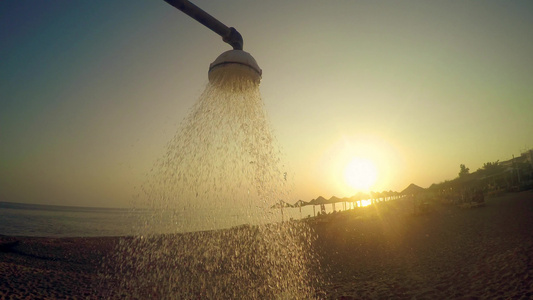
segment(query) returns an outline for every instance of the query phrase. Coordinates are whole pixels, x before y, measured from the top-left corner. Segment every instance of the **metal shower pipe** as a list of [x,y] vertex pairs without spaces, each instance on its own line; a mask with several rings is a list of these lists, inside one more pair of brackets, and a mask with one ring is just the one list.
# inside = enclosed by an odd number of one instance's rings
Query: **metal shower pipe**
[[243,39],[240,33],[236,29],[232,27],[228,27],[200,8],[190,2],[186,0],[164,0],[168,3],[188,15],[213,31],[222,37],[223,41],[231,45],[234,50],[243,50]]

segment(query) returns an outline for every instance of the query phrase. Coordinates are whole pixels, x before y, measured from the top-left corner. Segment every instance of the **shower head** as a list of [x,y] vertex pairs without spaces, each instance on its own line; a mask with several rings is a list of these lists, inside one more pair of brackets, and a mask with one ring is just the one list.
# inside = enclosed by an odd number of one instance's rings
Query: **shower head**
[[238,77],[248,79],[259,84],[262,75],[262,71],[253,57],[248,53],[242,50],[230,50],[221,54],[214,62],[210,64],[208,75],[209,81],[211,82],[229,77],[233,78]]
[[243,39],[239,32],[234,27],[228,27],[195,5],[186,0],[165,0],[166,2],[185,13],[218,34],[223,38],[223,41],[231,45],[234,49],[222,53],[209,67],[208,77],[210,82],[222,82],[229,78],[237,78],[246,79],[258,83],[261,79],[262,72],[254,58],[248,53],[243,50]]

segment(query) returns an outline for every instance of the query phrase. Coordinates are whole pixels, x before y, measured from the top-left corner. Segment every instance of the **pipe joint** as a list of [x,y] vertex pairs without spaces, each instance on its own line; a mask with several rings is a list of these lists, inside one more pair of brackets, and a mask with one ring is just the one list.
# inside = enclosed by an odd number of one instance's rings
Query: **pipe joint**
[[229,44],[233,47],[234,50],[243,50],[243,39],[241,35],[235,28],[231,27],[228,29],[230,29],[229,34],[223,37],[223,41]]

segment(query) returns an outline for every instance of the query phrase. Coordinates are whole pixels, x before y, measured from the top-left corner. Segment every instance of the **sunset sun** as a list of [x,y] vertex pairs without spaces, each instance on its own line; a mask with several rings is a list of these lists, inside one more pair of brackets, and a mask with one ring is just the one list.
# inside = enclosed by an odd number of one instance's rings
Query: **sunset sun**
[[356,190],[363,191],[367,191],[371,189],[375,183],[379,174],[375,165],[371,160],[364,158],[358,157],[354,157],[346,166],[344,172],[344,177],[348,185]]

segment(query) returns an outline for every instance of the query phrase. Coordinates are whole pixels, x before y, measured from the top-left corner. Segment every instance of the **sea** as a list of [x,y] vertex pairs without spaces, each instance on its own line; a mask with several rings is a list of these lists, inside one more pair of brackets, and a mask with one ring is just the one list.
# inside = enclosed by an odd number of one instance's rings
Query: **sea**
[[118,236],[132,235],[136,217],[135,212],[130,209],[63,206],[0,202],[0,235],[17,236],[62,237]]
[[[125,236],[137,234],[140,223],[146,220],[147,212],[128,208],[107,208],[64,206],[0,202],[0,235],[13,236],[48,237],[92,237],[115,236]],[[296,220],[314,216],[313,206],[305,206],[300,208],[284,208],[283,212],[279,209],[272,209],[270,213],[275,214],[275,220],[286,221],[291,219]],[[184,218],[187,222],[179,226],[187,231],[195,231],[220,228],[206,228],[201,226],[208,217],[202,217],[192,218],[196,223]],[[238,214],[226,214],[227,221],[222,228],[246,224],[240,219]],[[333,211],[332,207],[327,205],[327,212]],[[317,205],[316,212],[320,209]]]

